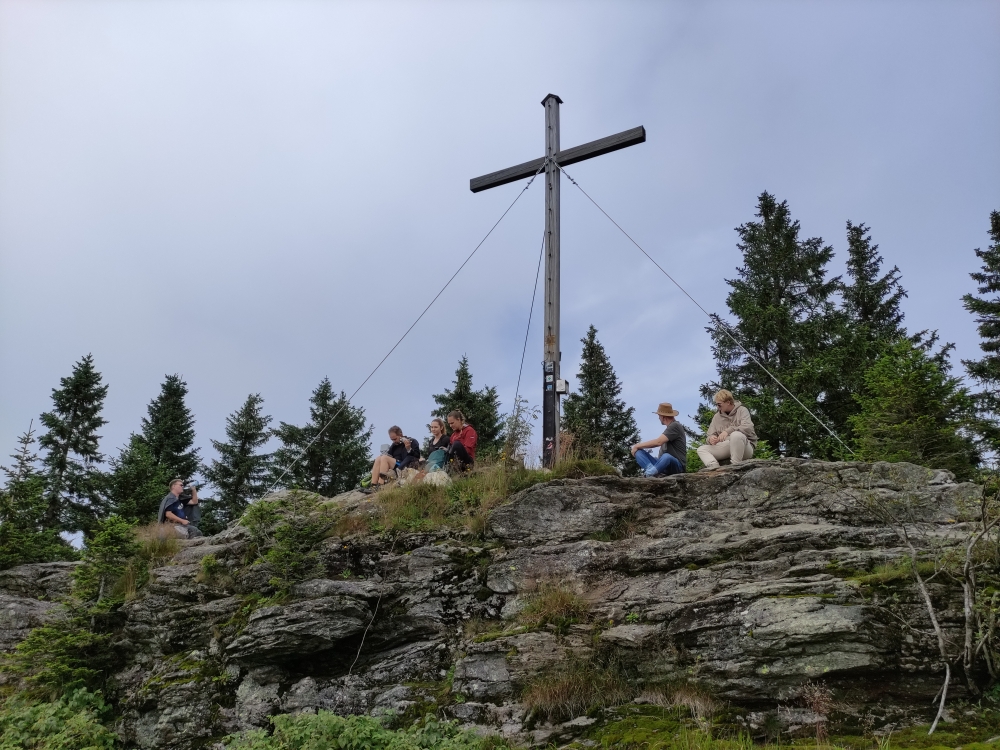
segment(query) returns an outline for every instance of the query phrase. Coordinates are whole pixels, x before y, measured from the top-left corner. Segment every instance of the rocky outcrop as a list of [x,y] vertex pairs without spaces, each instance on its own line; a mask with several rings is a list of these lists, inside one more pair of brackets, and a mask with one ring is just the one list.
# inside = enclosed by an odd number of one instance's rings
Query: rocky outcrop
[[[693,682],[748,712],[771,710],[809,680],[824,679],[845,706],[880,704],[888,712],[925,708],[940,686],[942,669],[923,604],[905,577],[890,592],[858,582],[859,574],[905,556],[898,534],[873,512],[872,499],[905,503],[912,517],[911,534],[918,545],[946,547],[964,539],[980,498],[977,486],[955,483],[951,475],[905,464],[830,463],[787,459],[661,479],[597,478],[553,481],[531,487],[493,511],[484,540],[449,532],[373,536],[360,534],[323,540],[320,553],[325,576],[298,584],[282,601],[259,602],[268,585],[258,566],[247,566],[250,537],[239,525],[213,538],[188,541],[173,562],[158,569],[141,596],[128,604],[120,646],[129,653],[129,666],[113,682],[127,740],[142,748],[189,748],[233,730],[264,725],[274,713],[309,710],[416,715],[444,703],[451,716],[523,739],[541,739],[518,700],[531,681],[569,664],[611,659],[633,684],[647,686]],[[587,602],[590,617],[565,627],[513,628],[510,620],[541,586],[569,588]],[[1,595],[46,607],[43,565],[3,573]],[[947,586],[934,582],[931,590],[944,627],[957,642],[962,604]],[[352,492],[329,502],[350,517],[370,514],[373,500]],[[34,615],[11,614],[2,624],[4,648],[18,641]],[[206,576],[199,561],[211,553],[223,572]]]
[[77,563],[65,562],[21,566],[0,572],[0,651],[10,651],[34,628],[45,624],[61,616],[63,609],[57,600],[69,593],[71,582],[70,573]]

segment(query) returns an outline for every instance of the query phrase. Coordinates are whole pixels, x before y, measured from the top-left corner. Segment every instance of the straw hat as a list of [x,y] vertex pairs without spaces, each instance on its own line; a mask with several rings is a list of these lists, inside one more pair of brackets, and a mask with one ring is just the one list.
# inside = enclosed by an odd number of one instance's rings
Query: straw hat
[[666,416],[675,417],[679,415],[678,411],[673,409],[672,404],[668,402],[664,402],[659,404],[657,411],[653,412],[659,416]]

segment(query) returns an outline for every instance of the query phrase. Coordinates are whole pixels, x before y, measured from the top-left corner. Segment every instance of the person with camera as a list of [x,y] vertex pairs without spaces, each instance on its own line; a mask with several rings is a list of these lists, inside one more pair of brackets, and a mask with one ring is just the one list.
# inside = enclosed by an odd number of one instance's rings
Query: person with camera
[[190,538],[201,537],[204,533],[194,524],[200,517],[200,509],[197,494],[197,486],[193,484],[186,490],[182,479],[171,480],[168,493],[161,502],[158,517],[158,523],[172,523],[176,528],[179,536]]
[[406,468],[417,466],[421,457],[419,441],[404,435],[400,427],[393,425],[388,432],[391,442],[386,454],[380,455],[374,460],[371,476],[371,483],[366,493],[374,490],[386,482],[386,477],[392,477]]

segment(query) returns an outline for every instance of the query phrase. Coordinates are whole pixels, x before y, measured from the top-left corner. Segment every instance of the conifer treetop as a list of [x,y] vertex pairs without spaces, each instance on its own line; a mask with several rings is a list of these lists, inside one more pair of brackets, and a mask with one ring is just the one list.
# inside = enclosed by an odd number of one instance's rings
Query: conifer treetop
[[194,429],[195,419],[184,401],[189,389],[179,374],[166,375],[159,395],[150,402],[147,416],[141,421],[141,436],[148,446],[155,461],[174,476],[186,479],[194,476],[199,470],[199,449],[194,447],[195,433]]
[[636,466],[629,447],[639,441],[639,435],[634,416],[634,407],[627,407],[620,397],[622,387],[604,347],[597,338],[597,328],[591,324],[586,335],[580,340],[583,345],[579,371],[577,376],[579,391],[569,394],[563,404],[563,425],[574,437],[574,446],[585,452],[593,451],[624,472],[634,473]]

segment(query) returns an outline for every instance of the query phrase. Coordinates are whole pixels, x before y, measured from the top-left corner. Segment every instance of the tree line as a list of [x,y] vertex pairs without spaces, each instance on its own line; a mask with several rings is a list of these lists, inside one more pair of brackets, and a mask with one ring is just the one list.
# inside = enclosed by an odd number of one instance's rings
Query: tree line
[[[211,534],[241,516],[247,505],[270,489],[301,488],[330,497],[353,487],[370,467],[372,427],[368,425],[363,407],[351,405],[343,391],[336,392],[328,378],[323,379],[309,397],[309,419],[303,426],[280,421],[275,427],[259,393],[250,394],[239,408],[226,418],[225,439],[210,441],[218,457],[204,463],[195,442],[195,417],[187,404],[188,386],[179,374],[167,375],[139,425],[116,455],[106,458],[100,449],[101,430],[108,422],[101,416],[109,389],[90,354],[80,359],[52,392],[52,408],[40,415],[41,435],[32,427],[19,437],[11,466],[0,467],[7,478],[0,494],[0,569],[16,564],[75,558],[75,551],[62,537],[62,532],[92,533],[101,520],[113,515],[138,524],[153,522],[172,478],[207,480],[213,490],[204,500],[202,524]],[[460,359],[452,386],[433,396],[436,407],[431,416],[443,416],[457,408],[477,427],[482,455],[498,454],[507,439],[507,424],[495,386],[474,389],[467,356]],[[273,437],[280,443],[272,453],[264,449]]]
[[[730,285],[727,305],[731,318],[709,328],[719,377],[701,388],[705,399],[719,386],[737,393],[755,416],[758,435],[780,454],[831,459],[853,458],[904,461],[951,470],[961,478],[969,478],[985,457],[1000,448],[997,392],[1000,376],[1000,211],[990,214],[988,249],[975,249],[982,270],[971,274],[977,290],[961,298],[966,309],[975,316],[983,358],[962,361],[974,387],[952,373],[952,343],[940,343],[937,331],[907,331],[900,302],[907,296],[898,266],[887,270],[867,225],[846,222],[846,276],[831,277],[829,267],[834,250],[819,237],[802,238],[799,222],[792,219],[788,204],[765,192],[759,196],[756,219],[737,228],[743,261]],[[782,390],[764,367],[828,427],[829,432]]]
[[[711,395],[719,388],[729,388],[752,411],[758,434],[775,454],[818,458],[908,461],[969,477],[1000,445],[1000,212],[991,212],[988,248],[974,250],[982,268],[971,275],[977,290],[962,297],[964,306],[976,319],[983,357],[962,362],[975,388],[952,373],[952,344],[940,342],[936,331],[907,331],[900,303],[907,296],[898,266],[887,270],[867,225],[846,222],[846,275],[830,276],[833,248],[818,237],[804,238],[786,203],[765,192],[759,195],[755,219],[736,228],[742,258],[726,300],[729,317],[708,328],[718,377],[700,387],[704,402],[689,433],[697,440],[711,416]],[[187,385],[179,375],[167,375],[135,433],[107,464],[99,446],[107,387],[89,354],[52,391],[52,408],[39,417],[43,433],[36,439],[33,428],[21,436],[0,497],[0,567],[25,562],[72,558],[75,553],[59,532],[94,529],[100,519],[115,515],[138,524],[153,521],[170,479],[202,476],[215,488],[203,505],[203,526],[210,532],[223,528],[270,488],[302,488],[328,496],[350,489],[370,467],[372,430],[361,407],[352,405],[325,377],[311,394],[309,420],[306,424],[272,423],[260,394],[252,394],[226,419],[225,440],[210,440],[218,457],[206,463],[195,446],[194,417],[186,403]],[[636,471],[628,447],[639,440],[634,411],[621,397],[622,386],[593,325],[584,337],[576,390],[563,401],[563,426],[574,451],[599,456],[628,475]],[[433,396],[436,417],[460,408],[479,434],[480,455],[510,453],[531,434],[526,421],[538,414],[519,397],[510,415],[503,415],[496,387],[474,388],[467,357],[461,357],[451,388]],[[273,437],[280,445],[270,454],[263,449]]]

